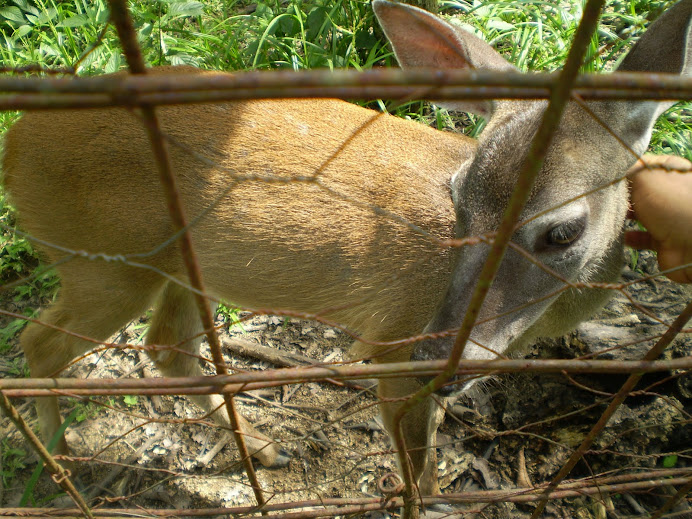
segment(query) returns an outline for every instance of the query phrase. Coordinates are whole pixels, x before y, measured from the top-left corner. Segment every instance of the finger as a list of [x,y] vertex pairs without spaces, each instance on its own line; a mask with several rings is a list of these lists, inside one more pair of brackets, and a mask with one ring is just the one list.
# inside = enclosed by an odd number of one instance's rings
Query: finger
[[692,244],[687,244],[687,247],[677,244],[672,244],[670,247],[665,244],[661,244],[657,257],[660,270],[664,271],[675,269],[671,272],[665,273],[668,278],[679,283],[688,283],[692,282]]
[[692,171],[692,162],[689,161],[681,157],[673,155],[658,155],[646,154],[639,158],[637,162],[627,171],[627,176],[633,176],[644,170],[656,169],[659,168],[668,171],[688,172]]
[[667,274],[668,278],[678,283],[692,283],[692,267],[689,267],[685,269],[676,270]]
[[692,283],[692,264],[689,263],[685,264],[682,252],[678,250],[672,251],[663,251],[658,255],[659,267],[662,271],[675,268],[677,269],[667,273],[666,276],[673,281],[680,283]]

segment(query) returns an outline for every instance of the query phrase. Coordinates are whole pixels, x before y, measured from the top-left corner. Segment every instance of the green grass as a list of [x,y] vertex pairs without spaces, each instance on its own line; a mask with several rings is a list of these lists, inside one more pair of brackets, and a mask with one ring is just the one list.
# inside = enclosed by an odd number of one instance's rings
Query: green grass
[[[138,38],[146,61],[151,65],[186,64],[217,70],[340,68],[366,69],[376,65],[395,65],[394,61],[374,20],[369,2],[349,0],[259,1],[254,9],[248,1],[211,0],[205,2],[164,0],[133,3],[132,14]],[[70,3],[53,0],[9,0],[0,10],[0,62],[13,68],[32,64],[50,68],[67,68],[79,62],[79,74],[109,73],[125,67],[114,28],[108,27],[100,43],[96,45],[108,17],[107,0],[78,0]],[[487,40],[522,70],[555,70],[563,64],[581,14],[581,2],[556,3],[536,0],[517,2],[484,2],[464,0],[446,0],[440,3],[441,13]],[[610,0],[599,31],[594,37],[584,71],[597,72],[612,66],[651,20],[657,16],[671,0]],[[441,129],[459,129],[453,119],[417,101],[398,108],[396,114],[422,120]],[[671,141],[682,143],[689,135],[684,131],[684,138],[654,139],[654,149],[688,153],[685,147],[671,145]],[[0,125],[7,127],[16,114],[0,114]],[[464,117],[466,131],[473,135],[479,130]],[[676,117],[688,123],[689,118],[686,112],[678,110]],[[660,127],[666,134],[678,131],[670,125]]]
[[[369,67],[386,53],[381,40],[372,34],[373,16],[367,1],[341,1],[334,2],[292,3],[285,5],[280,2],[259,2],[253,11],[240,2],[222,2],[166,1],[135,4],[132,11],[140,44],[146,60],[150,65],[173,64],[192,64],[200,67],[226,70],[291,68],[296,69],[323,67]],[[105,0],[66,2],[56,2],[52,0],[12,0],[0,13],[5,25],[0,32],[6,45],[0,47],[0,59],[8,66],[21,66],[29,63],[58,68],[71,67],[96,41],[108,16]],[[109,28],[101,44],[79,65],[83,73],[111,72],[123,68],[123,63],[114,29]]]

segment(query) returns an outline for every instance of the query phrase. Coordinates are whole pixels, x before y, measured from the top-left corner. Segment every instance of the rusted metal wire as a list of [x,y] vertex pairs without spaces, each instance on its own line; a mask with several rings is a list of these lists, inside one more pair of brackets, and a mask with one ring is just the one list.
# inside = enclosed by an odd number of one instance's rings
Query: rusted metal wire
[[[141,379],[110,379],[42,378],[0,379],[0,389],[9,397],[27,397],[54,396],[54,390],[77,395],[114,395],[136,393],[150,395],[179,394],[214,394],[224,392],[234,393],[294,383],[318,382],[326,379],[343,380],[356,380],[366,378],[402,378],[434,376],[440,372],[448,363],[444,360],[359,365],[321,365],[273,370],[265,370],[218,376]],[[670,360],[638,361],[575,359],[499,359],[490,361],[467,358],[453,373],[460,375],[532,372],[539,373],[594,373],[607,374],[646,373],[692,369],[692,357],[685,357]]]
[[[165,141],[161,133],[154,106],[143,102],[140,107],[159,171],[161,184],[164,190],[174,230],[185,230],[180,237],[181,253],[190,283],[199,293],[206,293],[198,261],[192,242],[191,234],[186,230],[188,226],[174,174],[172,170]],[[125,0],[110,0],[111,10],[111,17],[117,30],[122,47],[131,72],[135,74],[144,74],[146,69],[134,28]],[[259,506],[265,505],[265,499],[244,439],[240,429],[238,413],[231,394],[223,392],[223,396],[230,421],[235,442],[239,451],[242,462]],[[194,294],[211,351],[216,372],[221,375],[227,375],[227,370],[214,324],[214,317],[209,300],[201,295]]]
[[[0,109],[38,109],[152,105],[217,102],[250,99],[284,98],[397,99],[519,99],[547,98],[558,81],[559,73],[541,73],[523,74],[511,71],[398,69],[377,69],[359,72],[346,70],[324,71],[287,71],[228,73],[210,72],[201,75],[186,73],[158,76],[117,75],[88,77],[48,78],[0,76]],[[618,72],[608,75],[583,75],[576,78],[573,93],[581,99],[621,99],[682,100],[692,98],[692,79],[669,74]]]
[[[130,76],[65,79],[48,79],[0,77],[0,109],[31,109],[71,107],[141,106],[164,177],[171,176],[162,183],[176,196],[174,179],[166,165],[164,140],[157,127],[152,105],[282,97],[392,98],[473,99],[549,97],[553,88],[563,88],[566,96],[569,84],[560,80],[558,74],[522,75],[511,73],[407,70],[379,70],[362,73],[342,71],[285,72],[154,77]],[[0,380],[0,389],[8,396],[53,396],[57,393],[75,395],[155,394],[229,394],[251,389],[326,379],[351,380],[356,378],[436,375],[452,362],[435,361],[365,366],[323,366],[227,375],[215,338],[213,322],[207,299],[201,298],[203,318],[219,376],[166,379],[108,380],[40,379]],[[642,361],[558,360],[521,360],[467,361],[454,372],[460,375],[522,371],[553,372],[631,373],[632,385],[624,385],[612,401],[624,400],[643,372],[692,368],[692,357],[658,362],[650,355],[666,340],[670,341],[682,328],[681,320],[688,307],[665,335]],[[546,487],[505,491],[468,492],[422,499],[423,504],[446,503],[481,503],[497,501],[532,502],[583,495],[649,489],[672,484],[683,486],[657,514],[661,515],[690,489],[689,468],[679,472],[652,471],[649,480],[623,483],[601,479],[592,486],[574,487],[575,483],[561,484],[557,477]],[[685,99],[692,96],[692,79],[655,74],[620,74],[608,76],[582,76],[575,79],[572,92],[585,99]],[[356,499],[305,501],[263,506],[263,512],[314,506],[322,509],[269,516],[295,518],[338,515],[399,507],[404,501],[396,499],[387,502],[375,499]],[[197,510],[150,510],[151,515],[209,515],[257,512],[256,506]],[[135,39],[120,36],[128,56],[138,52]],[[172,216],[184,230],[187,226],[181,207],[177,210],[173,202]],[[191,244],[184,254],[194,278],[194,251]],[[26,509],[5,509],[0,515],[24,514],[41,513]],[[578,459],[589,448],[588,437],[572,457]],[[198,283],[190,282],[200,295],[205,292],[201,277]],[[45,515],[59,515],[69,510],[42,509]],[[141,515],[141,510],[118,510],[118,514]],[[95,510],[95,516],[113,515],[113,510]],[[125,9],[123,0],[112,0],[112,4]],[[248,460],[247,453],[242,454],[242,436],[239,443],[242,459]],[[235,413],[228,399],[231,421]],[[569,471],[567,462],[560,473]],[[599,422],[605,423],[607,410]],[[596,425],[592,431],[594,437],[598,433]]]
[[[615,493],[643,491],[687,482],[692,469],[686,468],[646,472],[612,477],[592,478],[565,483],[551,493],[551,498],[555,499],[596,495],[607,492]],[[314,509],[285,514],[272,514],[267,517],[300,519],[314,517],[330,517],[350,513],[362,513],[367,511],[396,509],[402,505],[401,498],[327,498],[279,503],[268,503],[265,507],[266,512],[275,512],[309,508]],[[506,490],[495,490],[473,491],[432,496],[425,496],[421,499],[426,506],[450,503],[464,504],[487,503],[502,501],[518,503],[531,503],[540,499],[542,488],[517,488]],[[255,513],[257,508],[246,506],[233,507],[173,510],[158,509],[147,510],[147,514],[155,517],[162,516],[181,516],[200,517],[220,515],[243,515]],[[75,510],[65,509],[19,508],[0,509],[0,517],[27,517],[48,516],[61,517],[75,515]],[[124,509],[94,508],[94,517],[113,516],[117,514],[118,517],[141,516],[142,509]]]
[[650,517],[650,519],[659,519],[667,512],[675,506],[678,502],[686,497],[686,495],[692,491],[692,477],[688,479],[687,483],[683,484],[674,495],[670,497],[666,503],[654,513]]

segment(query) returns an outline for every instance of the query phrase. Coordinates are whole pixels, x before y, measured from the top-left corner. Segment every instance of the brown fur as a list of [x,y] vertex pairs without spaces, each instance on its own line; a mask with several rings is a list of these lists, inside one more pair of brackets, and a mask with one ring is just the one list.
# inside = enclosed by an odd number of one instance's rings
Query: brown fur
[[[451,252],[436,241],[453,237],[454,218],[448,184],[457,164],[473,153],[475,142],[460,135],[438,132],[416,124],[339,101],[285,100],[169,107],[158,109],[163,131],[182,146],[168,146],[189,221],[210,209],[191,229],[208,292],[246,308],[271,308],[323,314],[374,341],[399,339],[420,333],[445,287],[451,268]],[[173,234],[163,194],[145,132],[134,114],[122,108],[73,112],[53,111],[27,113],[7,134],[3,183],[18,211],[20,225],[34,237],[70,250],[115,255],[149,253]],[[201,331],[191,294],[155,272],[114,262],[79,257],[57,267],[63,284],[56,303],[41,315],[41,320],[102,341],[159,300],[147,343],[172,345]],[[44,327],[32,324],[21,338],[34,377],[52,375],[93,345]],[[176,242],[151,257],[131,258],[186,281]],[[198,365],[172,355],[155,359],[165,375],[198,375]],[[238,174],[287,179],[318,174],[321,185],[353,200],[344,200],[312,184],[301,182],[233,181]],[[49,434],[58,427],[56,403],[41,399],[42,428]],[[273,464],[277,448],[261,443],[251,446],[265,464]],[[374,213],[374,206],[418,225],[429,237],[396,219]],[[152,69],[154,74],[201,73],[190,67]],[[48,247],[40,247],[50,263],[60,260],[67,253]],[[188,149],[216,163],[215,168],[187,153]],[[207,410],[216,406],[216,399],[198,398]],[[49,146],[32,146],[32,153],[25,153],[25,144],[42,142]],[[377,352],[365,346],[358,354],[371,355]]]

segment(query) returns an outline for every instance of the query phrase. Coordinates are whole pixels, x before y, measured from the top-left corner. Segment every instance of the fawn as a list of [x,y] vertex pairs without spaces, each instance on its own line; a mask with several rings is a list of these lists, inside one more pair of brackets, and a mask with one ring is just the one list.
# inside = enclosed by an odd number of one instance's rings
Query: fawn
[[[452,250],[438,241],[495,231],[547,102],[541,100],[449,101],[444,106],[481,115],[489,120],[478,141],[334,100],[255,100],[157,108],[163,132],[171,139],[170,158],[189,219],[195,221],[191,233],[209,294],[245,308],[277,308],[307,313],[336,309],[323,315],[355,331],[367,342],[356,342],[354,351],[380,362],[446,358],[452,339],[425,340],[394,350],[370,344],[458,327],[489,246],[483,244]],[[56,301],[40,315],[43,322],[103,341],[151,306],[155,306],[147,344],[178,344],[201,333],[200,320],[176,243],[157,249],[173,232],[149,143],[141,122],[125,107],[74,111],[52,110],[26,113],[7,133],[3,166],[4,185],[18,211],[19,224],[41,242],[37,246],[51,262],[61,261],[73,250],[124,256],[155,251],[136,260],[150,268],[77,256],[57,266],[62,284]],[[612,281],[618,277],[622,260],[622,229],[629,202],[626,183],[618,180],[645,150],[657,116],[672,103],[647,101],[587,102],[590,109],[625,142],[626,148],[577,103],[568,106],[521,219],[529,221],[517,229],[513,242],[568,281]],[[477,326],[465,351],[465,358],[491,359],[517,349],[539,336],[564,334],[603,305],[608,291],[569,289],[553,296],[565,283],[513,250],[508,251],[479,318],[499,317]],[[402,67],[514,70],[513,66],[478,38],[416,7],[377,0],[372,5]],[[684,0],[660,16],[620,64],[620,70],[689,74],[691,0]],[[404,435],[415,477],[422,494],[436,493],[435,432],[442,413],[431,397],[404,418]],[[93,344],[38,324],[30,324],[20,337],[33,377],[53,376]],[[244,422],[240,424],[251,452],[266,466],[285,465],[288,456],[276,444]],[[390,430],[396,399],[418,390],[421,381],[410,379],[381,379],[378,389],[385,423]],[[197,360],[176,350],[150,354],[165,376],[201,375]],[[37,404],[42,435],[49,439],[60,426],[57,398],[41,398]],[[317,173],[321,183],[240,181],[238,175],[266,175],[287,180]],[[208,413],[220,406],[220,395],[192,397]],[[202,74],[193,67],[152,68],[151,74]],[[226,411],[221,407],[212,416],[228,427]],[[186,341],[183,348],[196,353],[199,339]],[[374,206],[398,218],[378,214]]]

